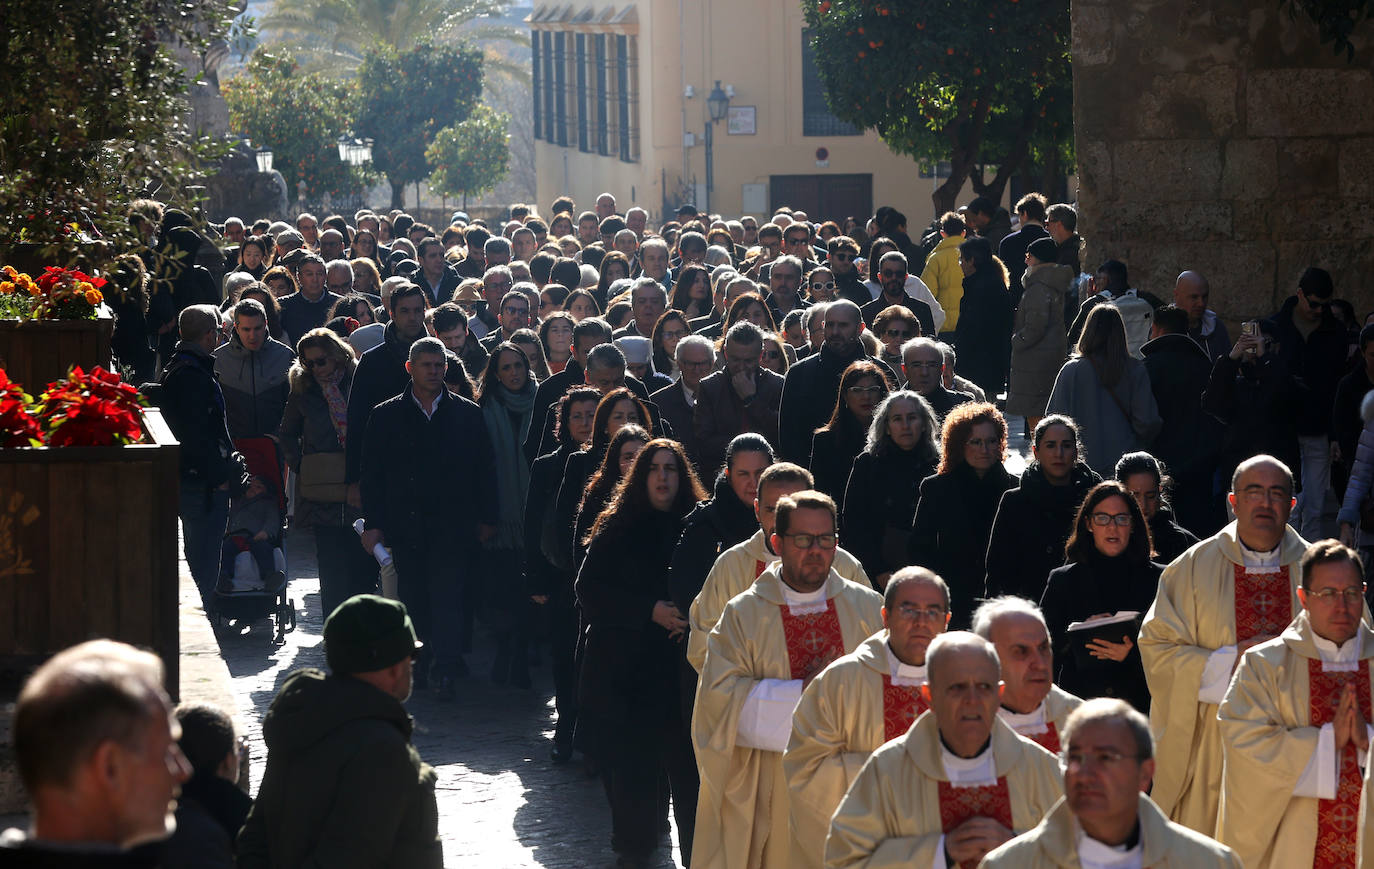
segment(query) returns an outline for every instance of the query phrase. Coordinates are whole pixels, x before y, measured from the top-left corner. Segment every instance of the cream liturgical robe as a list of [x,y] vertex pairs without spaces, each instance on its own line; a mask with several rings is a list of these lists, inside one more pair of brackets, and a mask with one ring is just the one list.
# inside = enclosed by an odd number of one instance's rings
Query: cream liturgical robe
[[974,814],[998,817],[1017,834],[1033,829],[1063,794],[1061,771],[1055,757],[1011,730],[999,719],[994,721],[990,748],[972,762],[957,758],[943,749],[934,715],[928,712],[919,717],[907,733],[877,748],[858,775],[833,816],[826,845],[825,866],[834,869],[845,867],[920,869],[944,865],[944,831],[961,823],[968,815],[959,816],[956,808],[962,792],[1001,789],[1001,797]]
[[1036,828],[1004,844],[987,855],[979,865],[979,869],[1241,869],[1243,864],[1229,848],[1199,833],[1169,821],[1148,796],[1140,794],[1138,811],[1140,838],[1138,846],[1128,850],[1113,849],[1086,836],[1063,799],[1052,809]]
[[881,628],[882,597],[868,587],[843,579],[833,568],[823,588],[811,595],[801,595],[782,584],[776,562],[748,590],[729,601],[710,637],[696,697],[691,731],[701,778],[691,869],[781,869],[791,866],[788,787],[781,758],[792,731],[792,716],[800,697],[807,656],[847,654]]
[[1020,735],[1035,742],[1054,754],[1058,754],[1061,748],[1060,735],[1071,712],[1084,702],[1079,698],[1061,689],[1056,685],[1051,685],[1050,692],[1038,707],[1029,713],[1016,713],[1004,707],[999,709],[998,716]]
[[1371,828],[1357,824],[1364,790],[1355,748],[1336,753],[1331,719],[1344,682],[1354,682],[1366,722],[1371,721],[1369,687],[1374,658],[1374,637],[1364,628],[1341,648],[1315,635],[1304,611],[1279,638],[1255,647],[1244,656],[1219,711],[1225,763],[1217,837],[1236,851],[1248,869],[1285,869],[1300,866],[1356,866],[1360,843],[1369,844]]
[[[770,551],[765,543],[764,532],[760,528],[750,538],[724,551],[717,559],[689,610],[688,661],[701,674],[709,635],[716,625],[727,603],[737,595],[749,589],[765,568],[777,561],[777,556]],[[866,587],[873,587],[866,573],[855,557],[840,547],[836,547],[833,568],[840,576]]]
[[[1210,836],[1215,830],[1222,775],[1222,749],[1216,714],[1235,662],[1237,640],[1263,633],[1278,635],[1300,610],[1295,591],[1300,577],[1299,563],[1308,543],[1289,527],[1277,551],[1267,553],[1242,552],[1235,521],[1210,538],[1192,547],[1163,570],[1156,599],[1143,621],[1138,645],[1152,698],[1151,727],[1155,737],[1157,768],[1151,797],[1170,819]],[[1237,630],[1237,617],[1245,623]]]
[[930,707],[919,689],[926,681],[926,668],[906,665],[897,660],[889,646],[886,628],[862,643],[855,651],[833,662],[805,689],[794,713],[792,734],[783,761],[791,796],[792,865],[817,869],[823,865],[825,842],[831,816],[871,753],[883,743],[905,733],[917,716]]

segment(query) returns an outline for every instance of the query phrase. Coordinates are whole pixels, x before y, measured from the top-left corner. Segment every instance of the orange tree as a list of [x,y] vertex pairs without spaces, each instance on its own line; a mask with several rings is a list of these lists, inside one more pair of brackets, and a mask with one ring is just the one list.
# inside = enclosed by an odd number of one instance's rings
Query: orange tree
[[403,52],[387,46],[369,48],[358,70],[360,100],[356,128],[359,135],[375,139],[372,152],[374,166],[387,177],[392,187],[392,208],[400,208],[403,186],[418,182],[430,175],[425,151],[440,130],[468,119],[482,90],[482,53],[471,46],[421,43]]
[[468,195],[479,195],[493,189],[507,174],[510,154],[508,128],[509,116],[478,103],[466,120],[440,130],[426,151],[426,157],[433,170],[430,179],[430,188],[442,195],[462,198],[462,207],[466,209]]
[[338,159],[337,136],[349,130],[356,90],[354,84],[303,72],[292,59],[260,50],[255,52],[245,72],[222,85],[232,128],[250,139],[255,146],[272,149],[274,169],[280,172],[293,196],[298,181],[304,180],[308,191],[315,196],[325,192],[335,195],[357,193],[365,180],[361,172]]
[[[1059,166],[1072,147],[1069,3],[1060,0],[802,0],[806,19],[814,34],[815,55],[832,112],[841,119],[876,132],[893,151],[921,160],[949,160],[952,176],[931,195],[938,213],[952,208],[966,181],[973,178],[975,192],[999,198],[1007,180],[1029,160]],[[985,182],[983,165],[997,165],[995,176]]]

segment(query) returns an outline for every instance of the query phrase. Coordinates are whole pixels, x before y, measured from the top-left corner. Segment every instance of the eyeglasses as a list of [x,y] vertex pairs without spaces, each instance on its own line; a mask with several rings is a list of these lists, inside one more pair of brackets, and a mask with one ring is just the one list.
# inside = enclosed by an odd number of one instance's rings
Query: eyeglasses
[[792,245],[801,245],[809,243],[809,239],[805,237],[790,237],[786,239],[786,243]]
[[1315,592],[1311,591],[1306,592],[1306,598],[1317,600],[1324,604],[1329,605],[1334,604],[1339,598],[1352,606],[1358,606],[1362,603],[1366,588],[1366,584],[1362,583],[1357,587],[1347,588],[1343,590],[1330,588]]
[[966,447],[977,449],[989,449],[994,448],[1000,445],[1000,440],[993,438],[970,438],[966,443]]
[[1291,500],[1292,496],[1290,490],[1280,487],[1273,487],[1266,489],[1259,486],[1251,486],[1244,489],[1241,493],[1242,499],[1248,503],[1257,504],[1267,501],[1274,502],[1281,502]]
[[885,337],[896,339],[904,339],[912,337],[913,333],[909,330],[897,329],[889,329],[884,333]]
[[827,282],[814,282],[809,285],[812,290],[834,290],[837,284],[833,281]]
[[943,368],[943,361],[909,361],[903,363],[904,367],[921,370],[930,370]]
[[844,261],[851,261],[855,258],[854,254],[847,251],[835,251],[828,255],[830,259]]
[[345,294],[351,291],[352,287],[351,283],[327,283],[326,286],[328,290],[341,294]]
[[328,357],[321,356],[314,358],[306,358],[302,357],[301,362],[304,368],[308,369],[321,368],[330,363]]
[[810,549],[814,544],[824,550],[832,549],[837,545],[838,535],[832,532],[818,535],[801,533],[782,535],[783,539],[790,541],[793,546],[799,549]]
[[867,396],[870,397],[877,397],[883,395],[885,391],[881,386],[852,386],[848,388],[848,393],[851,397],[860,398]]
[[774,350],[767,351],[762,354],[762,359],[775,360],[781,359],[783,355],[780,351]]
[[489,289],[502,287],[509,288],[513,285],[512,281],[505,280],[502,280],[484,285]]
[[529,307],[507,305],[502,307],[502,312],[509,315],[518,315],[516,314],[528,315],[529,311]]
[[896,271],[882,270],[880,272],[880,276],[885,279],[889,279],[893,280],[898,279],[905,279],[907,272],[903,271]]
[[924,620],[932,622],[942,622],[947,614],[946,608],[936,607],[922,608],[906,603],[897,606],[895,612],[906,620],[913,621]]
[[1125,513],[1109,514],[1104,512],[1096,512],[1091,514],[1091,520],[1093,524],[1102,527],[1112,524],[1120,527],[1124,527],[1130,525],[1132,520],[1131,514]]
[[669,330],[665,329],[661,334],[664,339],[680,339],[688,334],[688,330]]

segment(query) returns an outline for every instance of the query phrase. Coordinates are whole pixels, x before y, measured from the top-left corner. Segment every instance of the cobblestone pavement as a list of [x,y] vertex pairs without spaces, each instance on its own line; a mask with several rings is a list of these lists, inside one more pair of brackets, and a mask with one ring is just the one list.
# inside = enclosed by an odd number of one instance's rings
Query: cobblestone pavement
[[[440,824],[446,866],[521,867],[597,867],[612,865],[609,811],[599,780],[586,776],[579,759],[559,767],[548,759],[553,722],[552,683],[546,650],[539,666],[532,667],[533,690],[494,687],[487,677],[492,661],[491,645],[479,624],[474,653],[467,657],[473,675],[460,681],[458,701],[442,705],[426,693],[417,693],[406,705],[416,720],[415,743],[423,758],[437,769]],[[314,541],[307,531],[290,537],[286,550],[292,577],[289,593],[299,611],[299,625],[280,648],[273,646],[266,621],[240,636],[221,637],[221,648],[231,674],[240,721],[250,741],[253,793],[258,788],[267,758],[261,734],[261,720],[286,675],[300,667],[325,667]],[[677,849],[669,853],[665,841],[656,867],[674,867]]]

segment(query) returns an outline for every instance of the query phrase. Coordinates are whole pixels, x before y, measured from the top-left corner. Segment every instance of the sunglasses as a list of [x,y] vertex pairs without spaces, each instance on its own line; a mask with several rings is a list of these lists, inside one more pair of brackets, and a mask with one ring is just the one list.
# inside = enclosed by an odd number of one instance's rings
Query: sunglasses
[[846,251],[837,251],[829,254],[830,259],[842,261],[852,261],[855,257],[855,255]]
[[816,289],[831,290],[835,289],[836,284],[833,280],[828,282],[814,282],[809,285],[813,290]]
[[303,367],[307,369],[321,368],[328,364],[330,360],[326,357],[306,358],[303,357],[301,360]]

